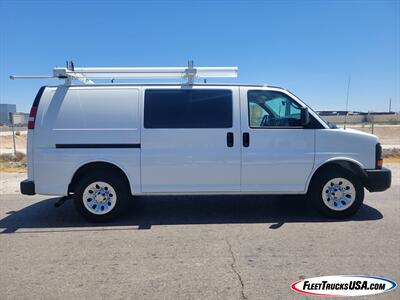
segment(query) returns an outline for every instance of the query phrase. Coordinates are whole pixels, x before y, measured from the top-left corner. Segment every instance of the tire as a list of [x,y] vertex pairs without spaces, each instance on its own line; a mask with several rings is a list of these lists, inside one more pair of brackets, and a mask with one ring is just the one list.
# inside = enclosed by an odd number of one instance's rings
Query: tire
[[364,188],[360,179],[353,173],[343,168],[335,166],[328,167],[315,175],[311,183],[308,195],[312,205],[318,212],[327,217],[331,218],[340,219],[349,217],[353,215],[358,211],[364,200]]
[[88,220],[94,222],[103,222],[110,221],[121,215],[128,203],[130,198],[130,190],[127,182],[120,174],[106,170],[97,170],[84,175],[76,185],[74,191],[74,202],[76,210],[80,213]]

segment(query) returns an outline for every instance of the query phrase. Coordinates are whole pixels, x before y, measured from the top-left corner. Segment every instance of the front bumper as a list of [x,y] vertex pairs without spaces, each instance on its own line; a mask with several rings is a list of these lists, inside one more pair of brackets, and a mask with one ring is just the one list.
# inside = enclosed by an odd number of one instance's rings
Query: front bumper
[[391,185],[391,172],[388,168],[384,168],[380,169],[366,170],[367,177],[366,184],[366,188],[371,192],[375,192],[384,191],[388,189]]
[[25,180],[21,182],[20,183],[20,190],[22,194],[27,195],[35,195],[35,185],[33,181]]

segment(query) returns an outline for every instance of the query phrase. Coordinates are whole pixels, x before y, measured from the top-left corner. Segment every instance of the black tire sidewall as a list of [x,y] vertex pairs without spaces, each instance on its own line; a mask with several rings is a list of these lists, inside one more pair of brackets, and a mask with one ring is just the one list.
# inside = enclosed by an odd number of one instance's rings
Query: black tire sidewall
[[[327,168],[318,173],[313,180],[310,187],[309,196],[312,205],[317,211],[325,216],[332,218],[346,218],[351,216],[355,214],[358,210],[362,204],[364,199],[364,189],[363,185],[361,181],[356,175],[349,171],[343,168],[337,167],[330,167],[332,168]],[[329,208],[324,202],[322,198],[322,190],[326,183],[330,180],[339,177],[344,178],[348,180],[352,183],[355,188],[356,192],[356,197],[354,201],[351,206],[346,209],[342,211],[337,211]]]
[[[112,172],[102,171],[98,171],[96,172],[90,173],[83,177],[77,184],[74,191],[74,203],[76,208],[87,220],[95,222],[103,222],[112,220],[123,213],[124,209],[128,203],[130,196],[130,192],[126,182],[121,176]],[[116,203],[113,209],[109,212],[105,214],[101,215],[97,215],[90,212],[85,206],[83,202],[83,193],[86,188],[91,184],[96,181],[100,181],[105,182],[112,186],[116,193],[117,199]]]

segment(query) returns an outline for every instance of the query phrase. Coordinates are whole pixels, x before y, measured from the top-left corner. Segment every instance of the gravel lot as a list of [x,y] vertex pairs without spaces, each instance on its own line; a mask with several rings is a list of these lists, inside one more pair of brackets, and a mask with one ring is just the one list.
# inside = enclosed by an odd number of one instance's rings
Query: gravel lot
[[[400,164],[390,165],[393,171],[393,187],[386,192],[373,194],[367,193],[365,203],[357,215],[347,221],[335,221],[323,219],[308,210],[302,197],[243,196],[237,197],[141,197],[129,213],[117,223],[96,225],[85,222],[76,214],[70,201],[59,208],[52,206],[58,199],[41,196],[30,197],[18,195],[14,187],[2,190],[0,202],[0,295],[1,299],[286,299],[306,298],[291,291],[289,285],[300,278],[341,274],[373,275],[387,277],[400,283]],[[400,299],[400,294],[398,290],[367,299]],[[2,187],[23,178],[25,174],[14,174],[14,179],[7,178],[2,174]]]

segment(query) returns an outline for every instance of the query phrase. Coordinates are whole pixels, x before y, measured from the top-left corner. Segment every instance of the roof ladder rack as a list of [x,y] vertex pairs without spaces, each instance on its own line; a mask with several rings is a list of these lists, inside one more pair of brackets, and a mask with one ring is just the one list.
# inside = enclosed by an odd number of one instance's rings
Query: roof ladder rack
[[66,85],[71,85],[73,80],[78,80],[86,84],[94,84],[93,79],[110,79],[112,82],[116,79],[168,79],[177,78],[186,80],[186,84],[190,85],[194,84],[195,79],[202,78],[236,78],[238,74],[238,67],[194,67],[193,60],[188,60],[188,67],[75,67],[73,61],[68,61],[65,67],[53,67],[53,76],[10,76],[11,79],[46,79],[53,78],[64,79]]

